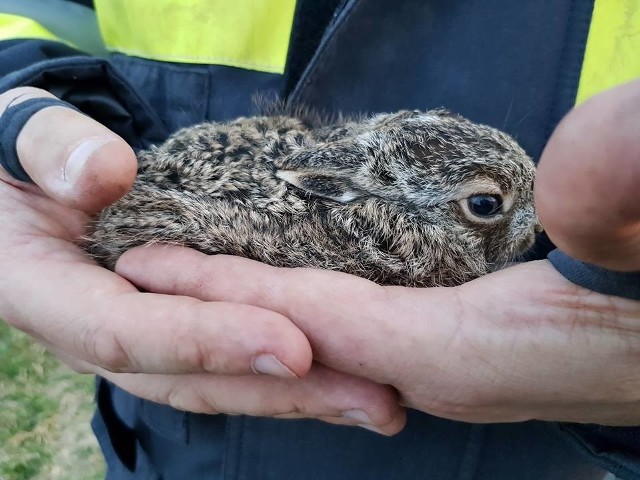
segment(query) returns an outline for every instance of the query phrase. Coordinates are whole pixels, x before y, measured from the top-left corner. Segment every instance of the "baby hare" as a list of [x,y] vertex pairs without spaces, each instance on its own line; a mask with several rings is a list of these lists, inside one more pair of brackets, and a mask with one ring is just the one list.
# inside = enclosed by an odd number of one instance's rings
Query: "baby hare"
[[495,129],[474,123],[443,110],[404,111],[319,127],[301,118],[282,115],[242,118],[226,123],[201,124],[178,131],[163,144],[139,153],[139,175],[130,193],[102,212],[84,246],[95,259],[112,269],[119,255],[135,246],[157,242],[184,245],[209,254],[222,253],[246,257],[281,267],[313,267],[348,272],[386,285],[425,286],[450,286],[462,283],[499,268],[532,245],[535,234],[540,228],[533,204],[534,163],[511,137]]

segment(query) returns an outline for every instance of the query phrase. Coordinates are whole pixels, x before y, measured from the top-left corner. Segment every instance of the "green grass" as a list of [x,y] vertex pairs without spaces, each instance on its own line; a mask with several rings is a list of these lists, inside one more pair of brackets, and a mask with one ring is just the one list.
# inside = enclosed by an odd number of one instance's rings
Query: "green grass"
[[104,463],[89,424],[93,409],[93,377],[76,374],[63,365],[23,334],[9,327],[0,320],[0,480],[63,480],[95,480],[104,478]]

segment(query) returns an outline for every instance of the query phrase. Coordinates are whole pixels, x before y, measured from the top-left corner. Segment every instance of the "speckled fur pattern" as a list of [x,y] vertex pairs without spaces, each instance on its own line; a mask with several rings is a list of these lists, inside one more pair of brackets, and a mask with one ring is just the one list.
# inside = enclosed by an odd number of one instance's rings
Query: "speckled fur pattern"
[[[209,254],[222,253],[246,257],[281,267],[313,267],[347,272],[387,285],[426,286],[448,286],[460,284],[498,268],[531,245],[538,224],[533,205],[534,164],[513,139],[496,129],[474,123],[443,110],[398,112],[320,126],[301,118],[283,115],[243,118],[226,123],[201,124],[178,131],[163,144],[139,153],[139,173],[131,192],[101,213],[83,246],[100,263],[112,269],[121,253],[135,246],[159,242],[188,246]],[[505,197],[504,211],[491,220],[475,218],[463,207],[469,195],[498,193]]]

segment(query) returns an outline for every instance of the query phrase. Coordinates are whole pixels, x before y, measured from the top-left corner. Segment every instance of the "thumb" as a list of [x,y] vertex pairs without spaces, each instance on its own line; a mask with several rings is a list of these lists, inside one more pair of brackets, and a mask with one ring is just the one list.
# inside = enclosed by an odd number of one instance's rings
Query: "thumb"
[[[49,106],[35,113],[25,124],[18,136],[16,146],[20,163],[31,178],[49,197],[64,205],[87,212],[95,212],[117,200],[131,188],[136,175],[137,163],[134,152],[123,139],[99,123],[74,110],[59,106]],[[48,92],[30,87],[22,87],[7,91],[0,96],[0,116],[9,105],[13,106],[29,99],[54,96]]]
[[571,111],[556,129],[549,141],[541,158],[536,179],[536,209],[548,235],[557,246],[573,257],[614,270],[627,271],[640,270],[640,138],[640,79],[597,95],[572,111]]

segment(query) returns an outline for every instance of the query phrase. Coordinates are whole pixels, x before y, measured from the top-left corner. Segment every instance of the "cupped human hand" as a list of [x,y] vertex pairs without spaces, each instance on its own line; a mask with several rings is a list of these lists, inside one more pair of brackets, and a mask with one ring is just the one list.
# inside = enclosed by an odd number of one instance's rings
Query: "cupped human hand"
[[[406,415],[392,388],[313,364],[311,350],[305,335],[282,314],[250,305],[202,301],[194,298],[139,292],[130,282],[92,262],[76,244],[90,223],[93,214],[125,194],[134,181],[137,166],[134,152],[121,138],[88,117],[65,107],[51,106],[36,113],[26,124],[17,139],[17,155],[34,184],[19,182],[0,170],[0,318],[31,335],[75,370],[100,375],[145,398],[189,411],[292,417],[317,417],[333,423],[360,424],[390,435],[403,427]],[[0,114],[7,108],[30,98],[52,96],[35,88],[19,88],[0,94]]]
[[309,338],[317,361],[334,369],[398,388],[404,405],[442,417],[473,422],[506,422],[536,419],[617,424],[640,423],[640,373],[636,367],[640,348],[640,306],[637,302],[596,294],[569,283],[546,260],[512,267],[454,288],[413,289],[400,287],[385,287],[345,274],[307,269],[280,269],[229,256],[209,256],[181,247],[156,246],[131,250],[122,257],[116,269],[131,281],[152,291],[191,296],[207,301],[231,301],[270,309],[292,319]]
[[[534,419],[619,425],[640,425],[640,302],[596,293],[569,282],[546,260],[514,266],[454,288],[416,289],[380,286],[346,274],[308,269],[280,269],[229,256],[207,256],[187,248],[156,246],[131,250],[121,258],[115,270],[134,283],[150,291],[189,296],[206,301],[230,301],[269,309],[290,318],[309,338],[317,361],[334,369],[398,388],[404,405],[447,418],[475,422],[507,422]],[[572,255],[600,266],[624,271],[640,269],[640,207],[640,80],[607,92],[571,112],[556,131],[544,153],[536,183],[536,199],[541,219],[552,239]]]

